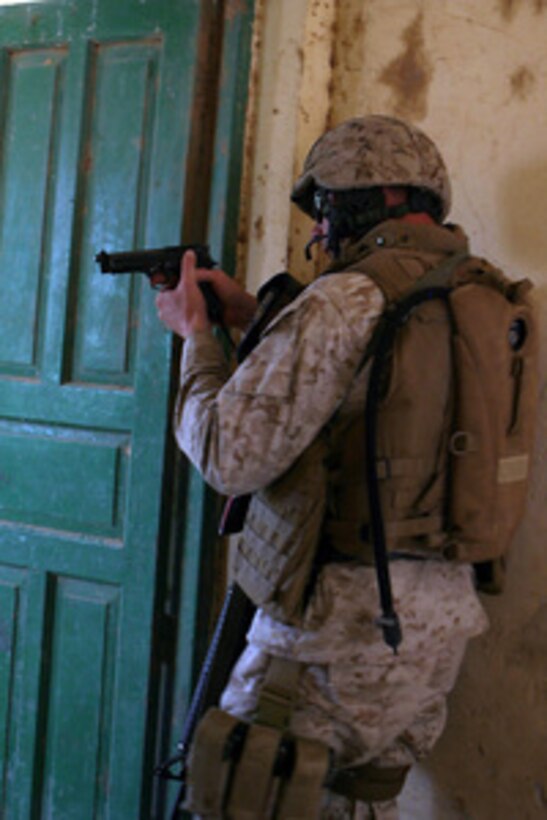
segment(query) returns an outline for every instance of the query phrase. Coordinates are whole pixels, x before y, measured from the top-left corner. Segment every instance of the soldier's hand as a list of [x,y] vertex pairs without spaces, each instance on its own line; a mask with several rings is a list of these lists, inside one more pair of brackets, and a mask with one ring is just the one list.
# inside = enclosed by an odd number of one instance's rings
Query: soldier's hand
[[222,270],[214,268],[212,269],[200,269],[196,271],[198,281],[205,281],[210,283],[214,289],[223,306],[223,321],[226,326],[245,330],[253,317],[257,306],[257,300]]
[[176,289],[163,291],[156,296],[156,305],[159,318],[168,328],[183,338],[187,337],[193,333],[199,331],[209,329],[211,324],[208,318],[205,300],[198,285],[198,273],[203,273],[202,269],[196,269],[196,254],[192,251],[186,251],[181,263],[181,276]]

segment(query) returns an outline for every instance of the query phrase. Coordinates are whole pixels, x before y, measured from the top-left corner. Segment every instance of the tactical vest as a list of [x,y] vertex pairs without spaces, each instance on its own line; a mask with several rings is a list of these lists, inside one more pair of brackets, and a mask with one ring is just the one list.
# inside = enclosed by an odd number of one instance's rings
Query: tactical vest
[[325,511],[327,480],[326,460],[328,452],[326,438],[320,435],[287,472],[271,485],[253,494],[246,514],[244,526],[235,546],[233,571],[235,580],[256,605],[261,607],[280,620],[291,623],[298,623],[301,617],[307,589],[313,569],[317,546],[320,540]]
[[[529,282],[513,282],[484,260],[467,256],[452,274],[450,299],[427,299],[411,312],[394,336],[394,344],[382,366],[375,463],[388,552],[394,557],[448,559],[481,564],[504,556],[524,508],[537,398],[537,329],[528,295]],[[363,418],[367,370],[349,388],[347,399],[314,444],[282,478],[253,497],[236,556],[236,580],[256,603],[283,620],[298,622],[318,550],[329,560],[351,558],[373,564],[365,468],[367,461]],[[391,241],[386,244],[376,228],[350,257],[329,271],[330,276],[346,270],[366,274],[381,288],[386,300],[386,314],[449,254],[421,249],[419,239],[405,247],[405,226],[391,224]],[[451,253],[466,251],[467,243],[454,237]],[[351,401],[352,392],[361,391],[361,399]]]

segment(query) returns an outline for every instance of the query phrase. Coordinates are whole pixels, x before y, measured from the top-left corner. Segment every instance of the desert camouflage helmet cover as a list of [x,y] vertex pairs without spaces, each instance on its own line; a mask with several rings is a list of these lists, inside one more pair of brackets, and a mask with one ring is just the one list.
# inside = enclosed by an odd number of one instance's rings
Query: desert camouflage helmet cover
[[357,189],[383,185],[396,186],[414,186],[430,190],[440,198],[442,205],[442,218],[446,218],[451,202],[450,182],[445,164],[435,144],[418,128],[396,118],[380,115],[371,115],[350,119],[328,131],[317,140],[306,157],[302,174],[294,185],[291,198],[300,208],[313,217],[313,192],[317,185],[333,190]]

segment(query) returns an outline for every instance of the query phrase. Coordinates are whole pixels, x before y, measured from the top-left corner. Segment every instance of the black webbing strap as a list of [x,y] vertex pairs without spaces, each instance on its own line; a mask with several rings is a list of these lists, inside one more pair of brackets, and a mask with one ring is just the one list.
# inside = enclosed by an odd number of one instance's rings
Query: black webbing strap
[[391,767],[380,767],[372,763],[336,770],[326,784],[330,790],[354,800],[358,800],[367,803],[383,802],[395,799],[401,792],[410,768],[405,766]]

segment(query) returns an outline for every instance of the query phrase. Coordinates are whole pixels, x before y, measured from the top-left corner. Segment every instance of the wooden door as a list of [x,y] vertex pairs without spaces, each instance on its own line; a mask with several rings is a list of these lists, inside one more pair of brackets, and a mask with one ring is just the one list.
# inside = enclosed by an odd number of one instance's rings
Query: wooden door
[[98,251],[179,243],[180,239],[200,6],[197,0],[52,0],[0,9],[0,816],[15,819],[143,818],[143,765],[149,730],[147,722],[164,450],[169,431],[168,408],[171,339],[158,325],[152,294],[145,279],[100,276],[93,258]]

